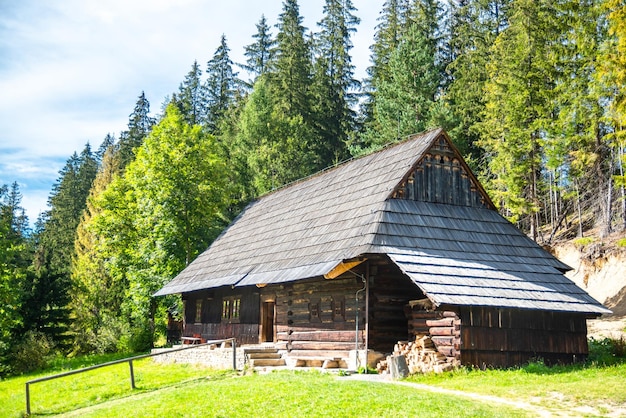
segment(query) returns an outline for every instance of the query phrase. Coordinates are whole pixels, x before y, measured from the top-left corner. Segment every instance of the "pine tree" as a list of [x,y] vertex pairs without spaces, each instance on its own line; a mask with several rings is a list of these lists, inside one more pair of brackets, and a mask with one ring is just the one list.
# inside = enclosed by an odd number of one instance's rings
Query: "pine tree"
[[121,167],[124,168],[128,163],[134,159],[134,155],[135,149],[139,147],[150,131],[155,122],[153,118],[149,116],[150,110],[150,106],[149,102],[146,98],[143,91],[137,101],[133,112],[129,115],[128,130],[121,133],[118,145],[120,156]]
[[252,36],[255,40],[252,44],[245,46],[245,50],[246,64],[241,66],[254,77],[246,85],[251,88],[254,84],[258,77],[268,73],[271,67],[273,58],[273,50],[276,42],[273,38],[264,14],[256,25],[257,33]]
[[184,118],[187,123],[192,125],[197,124],[203,124],[207,117],[207,106],[206,87],[202,81],[202,71],[196,60],[194,62],[191,69],[179,87],[178,93],[175,97],[175,102]]
[[320,31],[315,37],[317,57],[315,67],[313,93],[317,120],[316,129],[320,136],[319,141],[314,145],[315,153],[321,158],[321,164],[327,166],[347,158],[348,154],[346,144],[355,128],[355,114],[352,109],[356,102],[355,90],[359,87],[360,83],[354,79],[354,66],[351,62],[350,50],[352,46],[350,35],[356,31],[356,27],[360,21],[354,14],[355,10],[350,0],[327,0],[324,7],[324,17],[318,24]]
[[491,54],[490,50],[497,36],[506,28],[508,16],[507,11],[511,0],[468,0],[459,4],[452,13],[452,36],[450,42],[452,62],[446,67],[451,78],[451,82],[446,91],[446,99],[450,105],[455,121],[455,125],[449,133],[464,154],[469,155],[471,160],[480,160],[481,151],[476,142],[480,139],[478,125],[482,121],[485,104],[484,86],[489,77],[487,71],[487,64]]
[[60,172],[60,176],[54,186],[48,201],[49,210],[41,217],[41,230],[36,234],[37,246],[34,263],[35,275],[25,286],[24,292],[25,296],[22,306],[22,315],[24,319],[24,330],[34,330],[43,332],[54,340],[64,345],[68,343],[66,334],[69,324],[68,304],[69,300],[71,263],[74,252],[74,244],[76,229],[85,206],[87,197],[97,171],[97,162],[88,143],[80,155],[74,153]]
[[229,56],[230,49],[227,47],[226,37],[222,35],[219,46],[216,50],[211,60],[208,61],[206,71],[208,75],[206,83],[207,106],[206,121],[206,125],[210,133],[217,134],[220,121],[224,116],[229,107],[234,103],[237,92],[236,88],[238,83],[236,77],[237,73],[233,72],[233,63]]
[[543,146],[552,124],[553,108],[552,99],[555,80],[553,47],[559,35],[555,23],[556,12],[547,1],[519,0],[511,5],[509,25],[497,38],[491,50],[491,58],[488,64],[489,79],[486,85],[486,103],[485,120],[483,124],[481,145],[487,153],[490,173],[494,181],[488,185],[496,202],[511,220],[521,222],[534,239],[538,239],[539,213],[541,206],[540,192],[543,187],[541,173],[543,168],[544,154]]

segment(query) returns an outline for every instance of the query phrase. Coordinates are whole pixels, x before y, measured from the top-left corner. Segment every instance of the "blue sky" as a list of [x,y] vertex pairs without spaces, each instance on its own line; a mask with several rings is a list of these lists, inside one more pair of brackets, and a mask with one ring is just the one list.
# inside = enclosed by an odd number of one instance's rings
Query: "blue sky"
[[[125,128],[138,96],[144,90],[154,113],[159,111],[166,96],[175,91],[195,60],[204,68],[218,46],[222,34],[226,35],[233,62],[243,62],[243,47],[251,42],[262,14],[273,27],[282,9],[282,0],[234,0],[222,1],[200,0],[0,0],[0,185],[18,182],[23,196],[22,204],[32,224],[46,207],[46,202],[59,171],[73,152],[80,152],[88,141],[96,149],[108,132],[117,136]],[[372,43],[375,25],[384,0],[352,0],[362,21],[353,39],[354,47],[352,52],[357,78],[362,79],[369,64],[369,47]],[[299,0],[300,12],[309,31],[317,30],[316,23],[321,19],[324,0]]]

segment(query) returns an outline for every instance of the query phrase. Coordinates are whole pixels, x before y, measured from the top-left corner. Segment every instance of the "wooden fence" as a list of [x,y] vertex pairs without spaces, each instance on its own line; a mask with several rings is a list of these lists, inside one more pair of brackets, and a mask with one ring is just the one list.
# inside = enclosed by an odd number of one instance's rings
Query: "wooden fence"
[[128,362],[130,375],[131,389],[136,389],[133,366],[133,361],[184,350],[193,349],[198,347],[230,341],[232,346],[233,357],[233,369],[237,371],[236,352],[236,338],[229,338],[227,339],[207,341],[207,342],[200,344],[195,344],[185,347],[177,348],[157,353],[148,354],[117,360],[57,374],[27,381],[25,385],[26,395],[26,415],[30,417],[31,411],[31,406],[30,385],[36,383],[47,381],[55,379],[85,372],[100,368]]

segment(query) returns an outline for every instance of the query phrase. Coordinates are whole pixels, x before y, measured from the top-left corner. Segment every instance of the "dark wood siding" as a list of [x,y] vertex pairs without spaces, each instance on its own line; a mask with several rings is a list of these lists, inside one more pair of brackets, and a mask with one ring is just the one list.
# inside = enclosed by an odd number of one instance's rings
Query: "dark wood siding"
[[584,315],[545,311],[504,309],[477,307],[461,307],[459,313],[461,320],[461,360],[463,364],[481,367],[489,366],[504,367],[522,364],[539,358],[549,364],[562,363],[566,364],[584,360],[588,353],[586,319]]
[[[249,344],[258,342],[259,328],[259,308],[260,304],[259,291],[256,287],[247,287],[231,289],[229,286],[211,290],[183,294],[183,299],[185,303],[185,321],[183,335],[190,336],[197,334],[208,340],[236,337],[239,344]],[[223,298],[236,297],[241,297],[239,318],[231,320],[222,320],[222,308]],[[196,308],[198,300],[202,301],[201,322],[195,322]]]
[[418,201],[476,207],[483,207],[488,206],[485,198],[472,178],[469,171],[460,158],[448,144],[443,137],[440,137],[429,151],[425,153],[417,166],[408,175],[396,190],[393,197]]
[[376,260],[374,257],[370,263],[369,329],[369,339],[368,344],[369,348],[385,353],[393,351],[394,345],[399,341],[409,340],[408,318],[406,314],[406,306],[410,300],[420,299],[425,297],[416,285],[409,279],[393,264],[386,258]]
[[[267,287],[268,291],[276,291],[276,301],[277,343],[279,348],[291,350],[354,350],[356,338],[362,349],[363,340],[364,296],[362,291],[359,297],[357,309],[356,291],[362,288],[362,281],[354,277],[340,277],[331,280],[319,279],[307,280],[276,286]],[[356,322],[357,311],[359,315],[360,328],[357,337]]]

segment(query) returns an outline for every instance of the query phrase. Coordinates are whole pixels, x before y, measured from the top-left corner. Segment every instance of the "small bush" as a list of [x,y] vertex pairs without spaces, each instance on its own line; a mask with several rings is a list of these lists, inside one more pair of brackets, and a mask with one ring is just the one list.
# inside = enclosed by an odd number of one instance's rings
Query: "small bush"
[[592,337],[589,341],[589,350],[588,363],[608,365],[619,363],[626,361],[626,340],[622,337],[618,339],[608,338],[600,339],[596,339]]
[[152,348],[153,340],[153,334],[146,322],[142,324],[136,324],[134,328],[130,328],[126,329],[119,339],[117,346],[117,350],[120,352],[144,352],[149,350]]
[[576,246],[581,249],[590,244],[594,242],[594,238],[592,237],[582,237],[574,240],[573,242],[575,245]]
[[626,247],[626,238],[623,238],[621,239],[616,242],[617,247]]
[[23,340],[16,346],[12,354],[12,360],[13,372],[18,373],[23,373],[42,369],[46,367],[54,352],[54,344],[50,338],[45,334],[35,331],[28,331],[24,336]]

